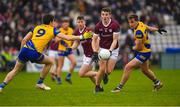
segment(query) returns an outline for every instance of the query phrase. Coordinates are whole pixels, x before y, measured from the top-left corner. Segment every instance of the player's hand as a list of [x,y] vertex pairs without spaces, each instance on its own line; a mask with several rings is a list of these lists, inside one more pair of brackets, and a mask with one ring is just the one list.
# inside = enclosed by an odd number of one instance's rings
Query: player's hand
[[96,63],[97,63],[99,59],[98,56],[98,52],[94,52],[92,56],[92,61]]
[[158,31],[162,36],[163,32],[166,33],[167,33],[167,30],[160,28],[159,27]]
[[83,39],[87,39],[92,38],[93,34],[91,31],[87,31],[89,32],[86,32],[82,35]]

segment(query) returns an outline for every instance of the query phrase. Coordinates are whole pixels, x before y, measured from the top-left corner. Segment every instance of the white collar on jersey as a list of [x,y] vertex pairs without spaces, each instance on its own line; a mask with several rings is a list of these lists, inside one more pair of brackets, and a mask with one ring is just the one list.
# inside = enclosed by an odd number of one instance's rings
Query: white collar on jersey
[[108,23],[108,24],[103,23],[103,20],[102,23],[104,27],[108,27],[111,22],[111,18]]
[[85,25],[81,31],[79,28],[79,32],[82,33],[83,33],[83,32],[86,27]]

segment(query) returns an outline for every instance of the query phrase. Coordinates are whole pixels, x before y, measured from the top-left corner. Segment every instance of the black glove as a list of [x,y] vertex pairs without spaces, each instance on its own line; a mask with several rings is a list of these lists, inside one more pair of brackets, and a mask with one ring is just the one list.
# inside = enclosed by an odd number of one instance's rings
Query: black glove
[[163,32],[167,33],[167,31],[165,29],[159,28],[158,31],[162,36]]
[[92,61],[96,63],[97,63],[99,59],[98,56],[98,52],[94,52],[92,56]]

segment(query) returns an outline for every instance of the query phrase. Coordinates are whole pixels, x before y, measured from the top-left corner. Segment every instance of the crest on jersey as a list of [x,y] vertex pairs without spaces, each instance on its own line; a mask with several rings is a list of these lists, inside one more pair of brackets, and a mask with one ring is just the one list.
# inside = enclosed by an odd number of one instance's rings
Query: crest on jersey
[[112,32],[112,29],[109,29],[109,32]]

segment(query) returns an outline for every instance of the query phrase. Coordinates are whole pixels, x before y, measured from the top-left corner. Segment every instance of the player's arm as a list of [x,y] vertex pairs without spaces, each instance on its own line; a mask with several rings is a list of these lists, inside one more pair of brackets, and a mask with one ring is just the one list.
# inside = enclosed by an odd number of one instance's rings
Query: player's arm
[[21,42],[21,48],[25,45],[27,41],[29,41],[32,37],[32,32],[30,32],[32,31],[28,32]]
[[158,31],[161,35],[164,31],[165,33],[168,32],[164,29],[155,27],[149,26],[147,24],[147,30],[155,32],[153,31]]
[[147,30],[154,32],[154,31],[158,31],[158,28],[156,27],[148,26],[147,24]]
[[138,39],[136,40],[135,41],[135,47],[134,45],[133,50],[137,51],[141,51],[143,46],[142,39]]
[[80,40],[92,38],[92,32],[85,32],[83,35],[77,36],[74,35],[70,36],[65,35],[61,33],[58,33],[55,39],[56,42],[60,41],[61,39],[72,40]]
[[72,43],[74,44],[70,47],[74,50],[75,49],[77,49],[78,45],[79,47],[80,41],[76,40]]
[[92,60],[93,61],[97,63],[99,59],[98,60],[98,55],[99,45],[100,39],[98,35],[99,34],[94,34],[92,40],[92,47],[93,51]]
[[113,33],[113,41],[111,45],[109,50],[112,52],[116,47],[116,46],[118,42],[119,33]]
[[98,35],[99,34],[94,34],[92,38],[92,46],[93,52],[98,52],[99,48],[99,43],[100,39]]

